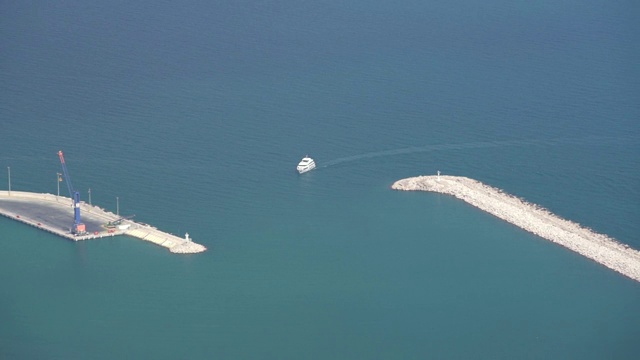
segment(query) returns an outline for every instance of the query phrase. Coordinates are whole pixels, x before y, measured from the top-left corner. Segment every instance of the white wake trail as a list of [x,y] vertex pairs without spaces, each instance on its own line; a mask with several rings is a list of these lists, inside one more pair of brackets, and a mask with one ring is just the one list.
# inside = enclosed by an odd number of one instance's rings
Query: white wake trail
[[338,158],[323,163],[319,168],[324,168],[365,159],[427,152],[460,150],[485,148],[506,147],[513,146],[517,147],[522,146],[553,146],[565,144],[585,145],[583,144],[596,145],[612,142],[618,143],[631,140],[636,142],[640,142],[640,139],[632,137],[620,137],[590,136],[589,137],[573,138],[528,139],[487,141],[460,143],[436,144],[421,146],[417,146],[373,152]]

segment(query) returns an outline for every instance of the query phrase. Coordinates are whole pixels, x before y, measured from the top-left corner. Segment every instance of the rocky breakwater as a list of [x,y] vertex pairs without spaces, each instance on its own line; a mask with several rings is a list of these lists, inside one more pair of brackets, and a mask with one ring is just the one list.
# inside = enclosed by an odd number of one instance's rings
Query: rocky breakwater
[[185,241],[181,243],[174,246],[169,249],[172,253],[186,254],[203,252],[207,250],[205,246],[200,244],[195,243],[191,241]]
[[565,247],[597,262],[630,278],[640,282],[640,252],[605,235],[597,233],[576,223],[562,218],[537,205],[529,203],[521,199],[475,180],[466,177],[433,175],[408,178],[397,181],[392,185],[392,189],[399,190],[428,191],[451,195],[527,231]]
[[204,245],[198,244],[193,242],[190,238],[188,233],[186,232],[185,237],[182,241],[175,245],[170,248],[170,252],[174,253],[185,254],[198,253],[206,251],[208,249]]
[[125,234],[129,236],[137,238],[165,247],[172,253],[185,254],[198,253],[206,251],[206,247],[200,244],[193,242],[188,233],[182,238],[172,234],[163,232],[147,224],[132,222],[134,221],[126,220],[123,225],[126,227]]

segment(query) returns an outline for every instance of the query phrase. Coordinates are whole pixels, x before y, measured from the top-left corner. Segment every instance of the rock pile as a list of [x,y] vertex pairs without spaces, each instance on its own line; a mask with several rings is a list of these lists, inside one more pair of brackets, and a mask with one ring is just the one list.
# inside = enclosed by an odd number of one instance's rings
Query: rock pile
[[175,253],[185,254],[194,253],[198,253],[203,252],[207,250],[206,247],[200,244],[194,243],[195,242],[185,240],[185,241],[170,248],[170,252]]
[[564,219],[537,205],[529,203],[521,199],[475,180],[464,177],[437,175],[439,176],[421,176],[399,180],[391,186],[396,190],[411,190],[435,192],[452,195],[476,207],[525,230],[565,247],[635,280],[640,282],[640,252],[603,234],[599,234],[574,222]]

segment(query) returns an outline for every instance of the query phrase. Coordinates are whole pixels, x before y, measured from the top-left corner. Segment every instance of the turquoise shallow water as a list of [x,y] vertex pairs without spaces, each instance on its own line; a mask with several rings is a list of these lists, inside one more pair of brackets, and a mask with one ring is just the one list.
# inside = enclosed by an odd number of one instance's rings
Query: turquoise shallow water
[[[637,26],[634,7],[626,2],[553,3],[469,2],[388,4],[383,2],[232,2],[213,5],[190,1],[178,7],[169,2],[104,5],[86,2],[3,4],[0,39],[5,54],[0,61],[0,165],[11,168],[13,189],[55,193],[58,150],[63,149],[74,182],[85,198],[90,187],[93,202],[114,211],[117,195],[121,212],[176,234],[187,232],[211,250],[198,256],[176,256],[164,249],[125,237],[75,244],[0,218],[0,354],[2,358],[106,359],[121,358],[635,358],[638,351],[640,287],[635,282],[451,198],[434,194],[394,192],[388,188],[395,179],[437,172],[472,177],[546,207],[558,214],[640,249],[640,147]],[[294,166],[306,153],[317,159],[318,169],[300,177]]]

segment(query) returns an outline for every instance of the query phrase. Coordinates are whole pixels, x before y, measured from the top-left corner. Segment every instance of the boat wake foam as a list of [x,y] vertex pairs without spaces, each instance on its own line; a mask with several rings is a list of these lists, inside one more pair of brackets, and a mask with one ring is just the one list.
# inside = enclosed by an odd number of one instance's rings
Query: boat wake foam
[[630,141],[636,143],[640,142],[640,138],[634,137],[620,137],[588,136],[590,137],[572,138],[529,139],[509,140],[487,141],[460,143],[438,144],[410,147],[366,153],[362,154],[339,158],[327,162],[322,165],[323,168],[356,161],[364,159],[427,152],[474,149],[517,146],[548,146],[572,144],[579,145],[598,145],[608,143],[621,143]]

